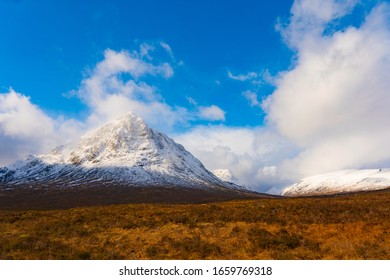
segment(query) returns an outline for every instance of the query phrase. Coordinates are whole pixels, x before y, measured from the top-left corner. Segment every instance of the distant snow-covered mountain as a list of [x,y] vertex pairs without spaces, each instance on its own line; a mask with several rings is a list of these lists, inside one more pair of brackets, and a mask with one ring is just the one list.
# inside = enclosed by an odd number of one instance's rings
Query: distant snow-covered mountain
[[120,118],[106,124],[82,137],[78,143],[58,147],[48,154],[42,155],[29,156],[9,166],[0,168],[0,187],[9,188],[19,185],[29,185],[36,187],[49,183],[53,187],[65,188],[88,184],[106,184],[119,183],[134,186],[176,186],[190,188],[213,188],[218,187],[227,188],[231,186],[222,181],[204,167],[202,163],[181,146],[165,135],[149,128],[142,119],[129,113]]
[[233,184],[238,184],[238,180],[229,169],[216,169],[211,172],[221,180],[226,182],[235,183]]
[[229,169],[214,169],[216,170],[212,170],[212,173],[222,181],[223,181],[225,185],[226,185],[230,188],[240,190],[250,190],[247,188],[239,185],[239,180],[233,174]]
[[361,170],[349,169],[325,174],[308,177],[303,179],[297,183],[285,188],[281,193],[281,195],[288,196],[295,196],[318,195],[342,193],[377,190],[389,188],[390,186],[390,169],[369,169]]

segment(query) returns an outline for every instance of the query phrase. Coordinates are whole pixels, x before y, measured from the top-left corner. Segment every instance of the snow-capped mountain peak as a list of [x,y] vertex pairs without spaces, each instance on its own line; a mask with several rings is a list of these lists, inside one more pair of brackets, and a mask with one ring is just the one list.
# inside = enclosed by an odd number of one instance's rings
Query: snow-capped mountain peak
[[131,162],[125,162],[130,160],[130,155],[134,158],[135,154],[151,148],[153,131],[138,117],[131,114],[127,114],[120,118],[106,124],[92,131],[87,133],[76,143],[64,146],[60,146],[56,148],[49,154],[38,156],[44,161],[48,163],[60,163],[86,166],[103,166],[126,165],[131,165]]
[[76,143],[58,147],[48,154],[44,155],[30,156],[25,159],[5,168],[0,169],[0,182],[13,183],[54,181],[63,182],[62,185],[76,184],[80,182],[103,180],[143,186],[156,185],[169,185],[188,187],[207,187],[220,186],[225,187],[230,185],[223,182],[206,169],[201,162],[194,157],[181,145],[176,143],[164,134],[153,130],[146,125],[141,118],[129,113],[86,134]]

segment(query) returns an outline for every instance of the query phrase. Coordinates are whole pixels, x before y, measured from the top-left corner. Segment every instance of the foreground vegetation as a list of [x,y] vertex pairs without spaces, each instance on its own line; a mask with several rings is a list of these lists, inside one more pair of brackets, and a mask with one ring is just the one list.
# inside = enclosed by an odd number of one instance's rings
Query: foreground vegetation
[[390,259],[390,192],[374,192],[344,196],[317,198],[291,198],[281,199],[269,198],[202,204],[136,204],[78,208],[63,210],[29,211],[0,210],[0,259]]

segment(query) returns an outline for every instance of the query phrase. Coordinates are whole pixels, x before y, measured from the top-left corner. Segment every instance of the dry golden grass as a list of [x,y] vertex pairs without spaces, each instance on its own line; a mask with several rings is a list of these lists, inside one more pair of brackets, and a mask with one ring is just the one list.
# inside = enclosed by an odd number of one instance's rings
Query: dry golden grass
[[263,199],[202,204],[188,204],[184,205],[170,204],[136,204],[78,208],[66,210],[26,211],[0,211],[0,259],[390,259],[390,192],[374,192],[344,196],[317,198],[309,198]]

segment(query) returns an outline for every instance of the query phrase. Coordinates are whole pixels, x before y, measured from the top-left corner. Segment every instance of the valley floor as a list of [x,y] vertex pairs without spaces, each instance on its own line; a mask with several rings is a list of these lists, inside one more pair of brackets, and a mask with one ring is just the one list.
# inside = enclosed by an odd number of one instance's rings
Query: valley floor
[[366,193],[328,197],[306,198],[262,198],[254,200],[240,200],[224,202],[199,204],[133,204],[76,208],[64,210],[42,210],[38,211],[0,210],[0,259],[390,259],[390,190]]

